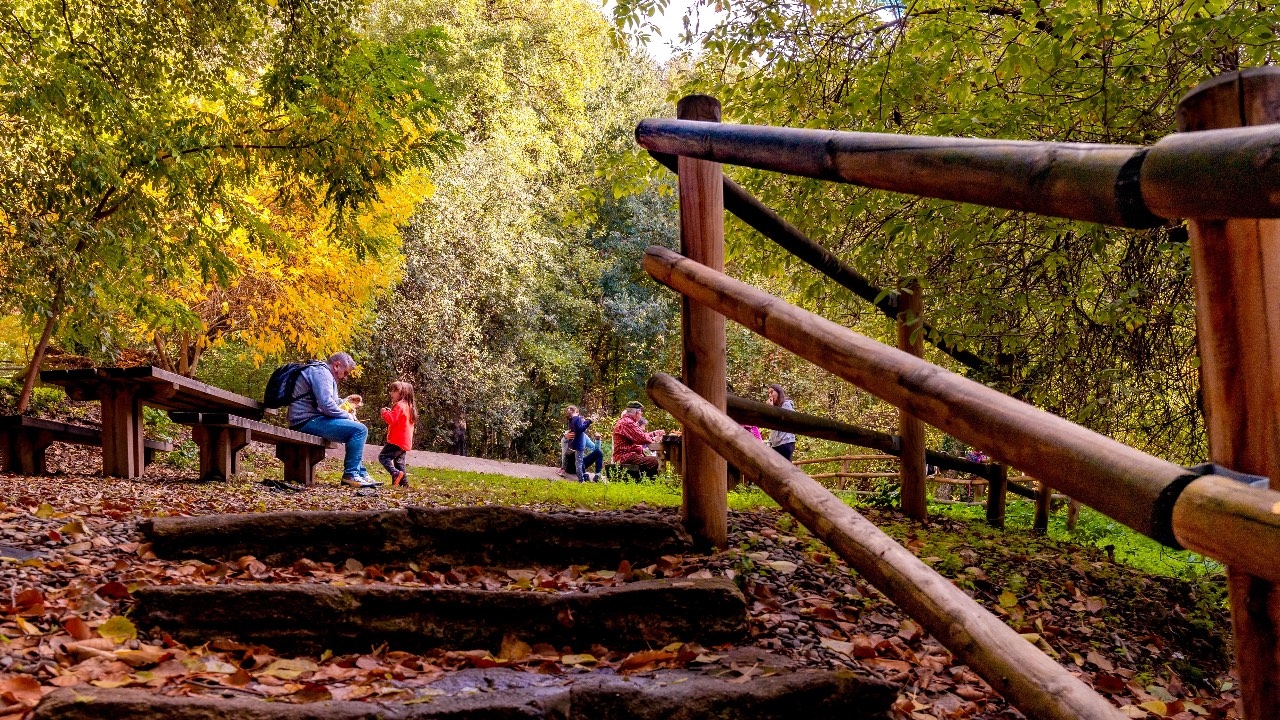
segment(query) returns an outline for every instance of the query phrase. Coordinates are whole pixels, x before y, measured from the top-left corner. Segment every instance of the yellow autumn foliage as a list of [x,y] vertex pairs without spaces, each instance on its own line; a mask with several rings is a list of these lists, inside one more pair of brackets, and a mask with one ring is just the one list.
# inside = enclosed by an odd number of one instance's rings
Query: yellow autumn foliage
[[265,245],[250,239],[247,233],[232,233],[223,250],[234,270],[225,282],[204,278],[200,269],[192,266],[186,276],[169,281],[161,290],[167,299],[190,311],[137,329],[154,344],[161,365],[192,374],[204,350],[234,338],[245,346],[255,363],[294,352],[319,357],[344,348],[369,321],[374,301],[397,282],[403,270],[398,228],[410,218],[418,203],[434,191],[428,171],[416,170],[398,177],[378,200],[358,215],[355,224],[370,252],[363,253],[333,237],[331,212],[297,192],[289,205],[281,205],[275,184],[262,183],[246,195],[245,202],[256,209],[262,224],[270,228],[276,242]]

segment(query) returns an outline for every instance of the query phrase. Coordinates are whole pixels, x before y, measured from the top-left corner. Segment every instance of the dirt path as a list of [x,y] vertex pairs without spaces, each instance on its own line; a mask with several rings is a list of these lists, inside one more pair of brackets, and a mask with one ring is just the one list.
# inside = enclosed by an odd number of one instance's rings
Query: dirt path
[[[554,480],[562,480],[555,467],[501,461],[426,451],[415,451],[408,452],[408,463],[410,467],[464,471],[505,475],[511,477]],[[381,450],[380,446],[366,445],[364,459],[369,472],[385,474],[378,463],[377,458]],[[341,457],[343,450],[338,449],[326,451],[328,457]]]

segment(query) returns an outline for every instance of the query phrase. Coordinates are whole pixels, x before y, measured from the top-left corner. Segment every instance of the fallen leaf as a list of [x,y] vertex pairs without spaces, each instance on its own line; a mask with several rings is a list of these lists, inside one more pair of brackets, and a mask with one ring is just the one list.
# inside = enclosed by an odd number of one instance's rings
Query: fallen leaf
[[113,616],[98,628],[99,635],[118,644],[137,638],[137,630],[133,623],[127,618],[122,616]]
[[332,700],[333,696],[326,686],[315,684],[305,684],[301,689],[288,696],[289,700],[300,703],[308,703]]
[[4,699],[6,705],[22,705],[26,707],[34,707],[41,700],[41,693],[40,684],[35,678],[28,675],[11,675],[0,677],[0,699]]
[[625,658],[618,668],[622,671],[632,671],[654,663],[664,662],[678,657],[676,653],[663,650],[653,650],[633,653]]
[[999,596],[998,601],[1000,606],[1005,608],[1010,609],[1016,606],[1018,601],[1017,596],[1007,590]]
[[1100,669],[1105,672],[1112,672],[1115,666],[1106,658],[1095,651],[1090,651],[1086,653],[1085,659]]
[[1137,706],[1161,717],[1164,717],[1168,715],[1168,708],[1165,702],[1158,700],[1154,700],[1141,703]]
[[72,519],[59,529],[59,532],[65,535],[87,535],[89,532],[82,518],[76,517],[72,517]]
[[513,635],[507,634],[503,639],[498,657],[499,659],[516,662],[532,654],[532,649],[530,645],[520,640]]
[[852,657],[855,645],[851,642],[842,641],[829,638],[820,638],[821,645],[841,654]]
[[319,669],[318,665],[312,661],[304,658],[280,659],[274,661],[263,670],[262,674],[287,680],[297,679],[302,673],[313,672]]
[[1118,676],[1103,673],[1099,673],[1094,676],[1093,683],[1096,690],[1111,694],[1116,694],[1124,692],[1127,683],[1124,679]]
[[54,508],[48,503],[41,503],[33,514],[36,518],[43,519],[50,519],[55,513]]
[[572,665],[593,664],[599,661],[592,654],[575,654],[573,655],[563,655],[560,659],[561,664]]

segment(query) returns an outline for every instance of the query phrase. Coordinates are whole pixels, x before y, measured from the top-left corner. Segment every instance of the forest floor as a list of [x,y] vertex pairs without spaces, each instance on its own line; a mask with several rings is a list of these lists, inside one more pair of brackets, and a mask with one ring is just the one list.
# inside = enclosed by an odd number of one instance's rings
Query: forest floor
[[[125,481],[75,473],[40,478],[0,477],[0,720],[20,719],[43,695],[60,686],[144,687],[166,694],[210,693],[302,703],[333,698],[413,703],[428,680],[460,668],[500,666],[541,673],[640,672],[662,667],[696,667],[745,682],[776,670],[725,648],[678,646],[627,655],[605,647],[553,648],[535,642],[507,647],[497,656],[471,647],[414,655],[383,647],[353,656],[277,657],[270,648],[227,645],[189,647],[148,634],[128,621],[132,590],[143,585],[328,582],[568,591],[653,577],[730,577],[740,584],[750,604],[752,646],[792,665],[852,670],[901,683],[899,717],[920,720],[1021,717],[972,672],[757,490],[731,494],[730,550],[708,556],[671,557],[645,568],[540,567],[509,571],[465,567],[436,572],[412,567],[302,562],[273,568],[249,556],[228,564],[156,559],[135,528],[140,519],[153,516],[305,509],[344,510],[496,503],[539,509],[623,509],[636,506],[674,512],[679,490],[657,483],[591,485],[414,469],[409,488],[388,488],[366,496],[336,485],[332,470],[323,474],[321,483],[301,494],[277,494],[250,480],[212,486],[195,483],[191,472],[153,465],[142,480]],[[890,511],[859,507],[875,523],[1134,718],[1237,718],[1223,580],[1212,575],[1196,581],[1148,574],[1114,561],[1104,550],[944,517],[920,525]],[[59,460],[64,468],[95,468],[96,451],[70,448]]]

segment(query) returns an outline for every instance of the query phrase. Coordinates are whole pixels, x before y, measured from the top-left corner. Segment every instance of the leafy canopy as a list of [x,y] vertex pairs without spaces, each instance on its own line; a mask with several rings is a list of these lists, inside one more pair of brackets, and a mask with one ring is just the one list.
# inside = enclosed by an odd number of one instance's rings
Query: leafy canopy
[[[915,0],[893,9],[863,0],[747,0],[727,4],[717,25],[699,37],[703,50],[683,58],[688,67],[676,95],[702,91],[721,99],[728,122],[931,135],[1147,144],[1173,131],[1175,102],[1196,83],[1228,69],[1271,62],[1280,13],[1275,2],[1136,0],[971,3],[954,0]],[[731,173],[785,217],[883,286],[920,277],[931,322],[961,345],[1005,362],[1000,373],[983,379],[1036,404],[1166,456],[1187,461],[1203,456],[1203,433],[1196,398],[1195,340],[1186,231],[1182,226],[1135,232],[732,169]],[[787,297],[887,341],[890,328],[863,304],[812,272],[792,273],[794,259],[737,223],[730,223],[729,250],[735,273],[784,282]],[[635,33],[647,11],[662,0],[636,0],[620,30]]]
[[68,342],[91,349],[111,346],[123,315],[159,327],[184,308],[156,289],[191,273],[225,285],[237,269],[228,249],[252,246],[284,256],[304,248],[285,226],[264,219],[263,204],[285,213],[296,207],[321,208],[330,240],[361,255],[382,253],[393,235],[369,233],[359,217],[398,176],[449,154],[458,143],[439,128],[446,103],[425,69],[445,45],[440,31],[425,27],[389,42],[372,41],[359,30],[365,4],[352,0],[316,3],[305,0],[213,0],[197,3],[17,0],[0,7],[0,267],[4,305],[29,317],[65,318],[59,334]]

